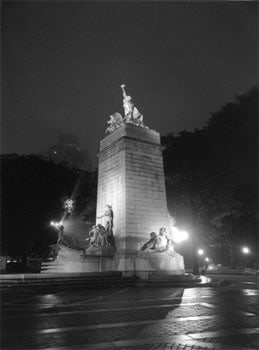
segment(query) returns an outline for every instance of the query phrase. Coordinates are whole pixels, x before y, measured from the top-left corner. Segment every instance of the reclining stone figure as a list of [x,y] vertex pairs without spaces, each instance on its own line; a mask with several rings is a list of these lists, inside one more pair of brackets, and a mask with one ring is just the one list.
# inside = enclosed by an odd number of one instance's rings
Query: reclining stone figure
[[173,246],[172,241],[166,232],[166,228],[161,226],[158,236],[155,232],[151,232],[149,241],[144,244],[140,249],[146,251],[151,252],[166,252],[171,254],[175,252]]

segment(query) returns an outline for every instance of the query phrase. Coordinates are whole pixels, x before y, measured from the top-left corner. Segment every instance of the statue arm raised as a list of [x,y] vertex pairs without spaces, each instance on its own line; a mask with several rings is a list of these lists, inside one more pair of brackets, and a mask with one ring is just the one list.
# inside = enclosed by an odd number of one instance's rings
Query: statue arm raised
[[126,94],[125,88],[125,84],[122,84],[121,86],[123,93],[123,94],[124,99],[127,95]]

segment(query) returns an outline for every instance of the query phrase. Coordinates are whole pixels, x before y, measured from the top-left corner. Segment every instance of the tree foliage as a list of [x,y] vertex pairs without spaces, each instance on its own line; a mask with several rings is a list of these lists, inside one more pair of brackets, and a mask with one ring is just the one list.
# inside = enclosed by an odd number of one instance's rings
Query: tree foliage
[[245,230],[247,239],[254,243],[256,239],[257,187],[257,136],[258,128],[257,119],[258,97],[258,88],[254,87],[247,93],[236,97],[234,102],[227,103],[216,113],[212,114],[206,126],[200,130],[196,130],[192,132],[182,131],[178,135],[170,134],[161,139],[165,147],[164,156],[168,202],[169,209],[176,218],[178,223],[191,231],[195,240],[201,244],[207,243],[211,245],[232,248],[237,242],[241,242],[243,233]]

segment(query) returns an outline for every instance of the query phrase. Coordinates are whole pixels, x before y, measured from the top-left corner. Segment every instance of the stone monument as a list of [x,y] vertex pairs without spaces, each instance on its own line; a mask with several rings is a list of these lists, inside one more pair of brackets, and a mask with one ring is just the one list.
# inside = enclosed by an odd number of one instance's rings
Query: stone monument
[[[145,126],[142,115],[135,106],[127,92],[122,84],[124,116],[119,113],[114,113],[110,117],[106,131],[107,136],[100,142],[100,149],[98,154],[99,162],[97,204],[96,223],[91,229],[85,241],[85,245],[79,249],[69,243],[66,238],[63,223],[57,226],[59,232],[57,244],[53,245],[54,257],[53,262],[48,262],[44,268],[46,273],[53,272],[88,272],[121,271],[124,276],[137,276],[143,279],[158,278],[164,275],[168,276],[181,275],[185,274],[183,257],[174,251],[173,243],[171,237],[166,197],[162,152],[159,133]],[[73,202],[69,199],[65,203],[66,214],[71,220]]]
[[[170,231],[166,197],[162,152],[159,133],[146,127],[143,122],[143,116],[134,105],[130,96],[126,94],[125,85],[121,85],[123,96],[124,117],[117,113],[111,114],[106,131],[107,135],[100,143],[100,150],[98,154],[99,163],[96,225],[107,225],[103,220],[108,207],[112,212],[112,233],[116,250],[112,261],[102,266],[102,270],[109,269],[122,271],[124,275],[136,275],[145,279],[153,272],[158,272],[170,274],[184,274],[184,268],[183,257],[174,251],[170,235]],[[151,233],[153,238],[148,241]],[[148,243],[153,246],[148,247]]]

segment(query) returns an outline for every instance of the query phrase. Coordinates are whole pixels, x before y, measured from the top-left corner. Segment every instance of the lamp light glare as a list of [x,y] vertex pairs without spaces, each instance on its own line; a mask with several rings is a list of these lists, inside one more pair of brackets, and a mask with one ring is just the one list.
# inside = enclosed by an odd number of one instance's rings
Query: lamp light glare
[[176,243],[181,243],[183,241],[187,240],[189,236],[187,232],[186,231],[182,231],[178,229],[178,228],[174,226],[173,228],[172,226],[173,241]]
[[187,232],[185,231],[180,231],[182,236],[182,240],[185,240],[189,238],[189,236]]
[[250,249],[248,247],[244,247],[243,246],[242,251],[244,254],[249,254],[250,253]]
[[52,221],[51,220],[50,225],[56,228],[57,229],[59,229],[61,225],[62,226],[63,225],[63,221],[57,222]]
[[203,255],[204,254],[204,250],[203,249],[199,249],[198,252],[199,255]]
[[210,260],[207,256],[205,259],[206,263],[207,262]]

